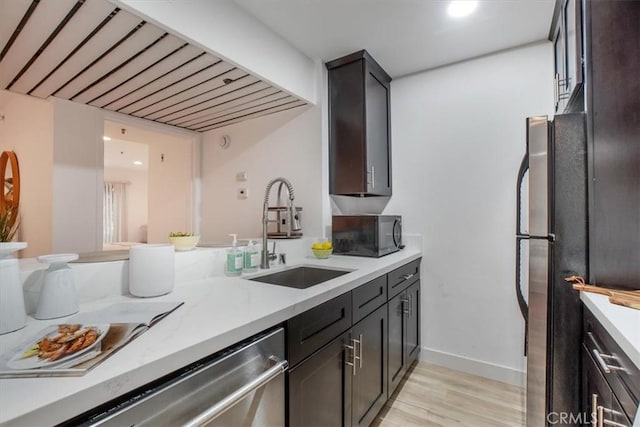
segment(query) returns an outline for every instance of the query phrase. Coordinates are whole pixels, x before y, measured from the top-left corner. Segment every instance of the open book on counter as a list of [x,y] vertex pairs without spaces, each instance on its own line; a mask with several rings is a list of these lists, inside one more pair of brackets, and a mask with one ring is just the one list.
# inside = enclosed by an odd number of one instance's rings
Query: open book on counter
[[182,305],[182,302],[132,302],[115,304],[97,311],[82,313],[66,320],[64,324],[50,325],[11,350],[0,356],[0,378],[63,376],[81,376],[99,364],[104,360]]

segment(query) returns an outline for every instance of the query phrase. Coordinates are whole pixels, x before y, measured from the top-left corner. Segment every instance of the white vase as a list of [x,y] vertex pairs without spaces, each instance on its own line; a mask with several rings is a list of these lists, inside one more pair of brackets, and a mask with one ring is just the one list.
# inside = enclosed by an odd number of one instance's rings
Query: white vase
[[27,242],[0,242],[0,335],[18,330],[24,327],[26,323],[26,315],[23,290],[20,274],[20,269],[18,260],[11,253],[26,248]]
[[79,305],[73,272],[67,263],[78,259],[78,254],[72,253],[58,254],[40,256],[36,259],[42,263],[48,263],[50,266],[46,271],[42,290],[40,296],[36,312],[33,316],[37,319],[51,319],[68,316],[79,312]]

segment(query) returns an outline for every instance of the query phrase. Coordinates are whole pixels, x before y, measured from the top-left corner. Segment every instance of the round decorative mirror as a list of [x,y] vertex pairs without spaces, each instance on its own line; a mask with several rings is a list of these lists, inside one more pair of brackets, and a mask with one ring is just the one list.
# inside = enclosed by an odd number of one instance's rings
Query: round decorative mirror
[[0,214],[10,210],[14,211],[10,217],[9,222],[9,227],[13,226],[18,216],[17,214],[20,200],[20,177],[18,161],[16,154],[12,151],[4,151],[0,156],[0,177],[2,180],[2,192],[0,192]]

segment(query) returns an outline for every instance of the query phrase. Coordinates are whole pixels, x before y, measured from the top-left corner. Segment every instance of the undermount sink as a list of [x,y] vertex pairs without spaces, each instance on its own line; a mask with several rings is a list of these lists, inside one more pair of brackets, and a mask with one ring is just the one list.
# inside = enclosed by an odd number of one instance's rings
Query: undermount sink
[[310,287],[327,281],[348,273],[351,271],[340,270],[336,270],[306,266],[301,266],[281,271],[248,279],[254,281],[300,289],[305,289]]

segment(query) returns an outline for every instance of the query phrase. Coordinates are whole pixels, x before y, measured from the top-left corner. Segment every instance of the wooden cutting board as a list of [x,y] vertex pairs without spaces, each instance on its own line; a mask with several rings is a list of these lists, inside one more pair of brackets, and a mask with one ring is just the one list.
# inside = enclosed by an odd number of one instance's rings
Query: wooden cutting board
[[623,291],[621,290],[614,290],[596,286],[578,283],[573,283],[573,289],[586,292],[590,292],[609,296],[609,300],[611,303],[635,309],[640,310],[640,290]]

